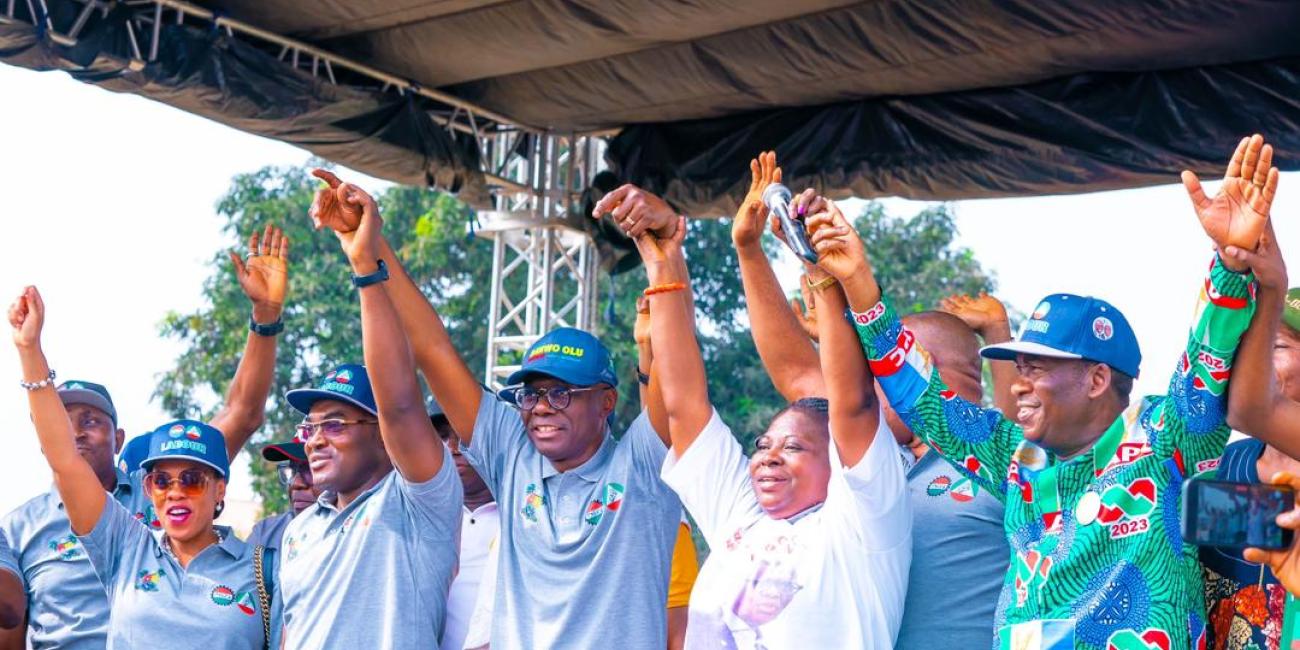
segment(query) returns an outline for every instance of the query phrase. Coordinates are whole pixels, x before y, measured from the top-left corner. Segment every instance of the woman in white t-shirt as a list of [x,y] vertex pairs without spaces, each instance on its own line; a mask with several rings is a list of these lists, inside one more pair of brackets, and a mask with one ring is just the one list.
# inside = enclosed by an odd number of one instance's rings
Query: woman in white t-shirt
[[[708,401],[705,371],[695,336],[687,272],[680,248],[686,227],[682,220],[669,240],[644,234],[636,240],[649,276],[653,366],[650,371],[652,387],[662,394],[673,446],[661,473],[697,521],[711,548],[690,601],[686,648],[892,648],[902,614],[911,552],[911,517],[903,467],[876,403],[867,366],[854,330],[843,319],[820,318],[821,361],[830,399],[801,399],[777,415],[758,439],[754,455],[748,458]],[[815,292],[820,314],[842,314],[846,306],[839,286],[830,284]],[[752,189],[746,205],[758,199]]]

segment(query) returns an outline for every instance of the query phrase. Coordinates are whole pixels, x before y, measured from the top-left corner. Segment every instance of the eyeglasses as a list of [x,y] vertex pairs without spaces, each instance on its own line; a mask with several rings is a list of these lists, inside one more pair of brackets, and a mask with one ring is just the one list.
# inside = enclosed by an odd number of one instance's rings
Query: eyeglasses
[[306,463],[286,461],[277,464],[277,476],[279,484],[283,487],[289,487],[292,483],[295,475],[302,476],[307,485],[313,484],[310,468]]
[[143,484],[146,490],[151,496],[158,493],[164,493],[173,485],[178,485],[183,494],[188,497],[196,497],[202,495],[212,478],[211,473],[201,470],[188,468],[175,477],[166,472],[158,471],[151,472],[145,475]]
[[571,403],[573,394],[589,391],[596,390],[598,386],[578,388],[572,388],[565,386],[554,386],[550,388],[538,389],[523,387],[514,392],[513,398],[517,406],[524,411],[530,411],[537,406],[540,400],[544,397],[552,410],[561,411],[567,408]]
[[347,426],[358,424],[375,424],[378,420],[347,420],[335,418],[315,422],[303,421],[295,427],[296,432],[299,440],[304,442],[308,440],[318,431],[328,438],[336,437],[344,432]]

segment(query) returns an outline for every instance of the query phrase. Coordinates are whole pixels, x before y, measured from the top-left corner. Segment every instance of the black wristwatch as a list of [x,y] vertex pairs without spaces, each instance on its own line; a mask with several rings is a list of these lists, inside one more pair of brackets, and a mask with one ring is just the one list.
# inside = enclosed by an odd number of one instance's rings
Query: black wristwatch
[[357,288],[361,288],[389,280],[389,274],[385,263],[382,259],[378,261],[378,269],[373,273],[361,276],[353,275],[351,279],[353,285]]
[[256,322],[254,318],[250,314],[249,327],[250,331],[258,335],[270,337],[275,336],[283,331],[284,327],[282,316],[274,322],[269,324],[261,324]]

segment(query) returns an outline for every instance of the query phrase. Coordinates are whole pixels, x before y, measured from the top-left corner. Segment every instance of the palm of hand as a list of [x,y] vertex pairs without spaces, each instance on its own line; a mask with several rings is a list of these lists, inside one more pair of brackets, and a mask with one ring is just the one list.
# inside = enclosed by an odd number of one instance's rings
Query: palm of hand
[[288,279],[286,261],[271,255],[258,255],[250,258],[246,264],[246,272],[238,278],[244,291],[253,302],[261,302],[282,305],[286,296]]
[[972,298],[961,296],[945,302],[944,308],[951,313],[959,318],[973,329],[978,329],[996,321],[1007,321],[1007,316],[1005,308],[1000,301],[986,294]]
[[340,201],[335,190],[331,189],[322,189],[317,196],[317,201],[314,212],[314,218],[318,228],[327,227],[337,232],[343,233],[355,231],[359,227],[362,217],[362,210],[361,206]]
[[751,161],[751,184],[733,222],[732,234],[734,240],[744,242],[756,241],[761,235],[767,212],[762,200],[763,194],[769,185],[782,182],[782,170],[776,166],[775,152],[762,152],[756,160]]
[[1243,178],[1230,178],[1225,180],[1220,191],[1209,203],[1198,208],[1197,213],[1204,229],[1218,247],[1236,246],[1245,250],[1254,250],[1267,221],[1267,214],[1262,214],[1253,207],[1257,199],[1263,193],[1262,189]]

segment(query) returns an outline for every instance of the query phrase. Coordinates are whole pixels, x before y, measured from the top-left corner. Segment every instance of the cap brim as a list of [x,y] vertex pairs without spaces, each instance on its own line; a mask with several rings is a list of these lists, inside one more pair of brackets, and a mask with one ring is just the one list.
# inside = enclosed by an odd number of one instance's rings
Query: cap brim
[[59,396],[65,406],[73,404],[83,404],[99,409],[112,418],[116,425],[116,414],[112,405],[100,393],[87,389],[66,389],[58,391]]
[[304,415],[309,414],[313,404],[323,400],[331,400],[351,404],[373,415],[378,415],[375,409],[349,396],[325,390],[307,388],[291,390],[285,394],[286,401],[294,408]]
[[167,460],[178,460],[189,461],[210,467],[216,471],[221,478],[228,478],[226,470],[210,462],[196,456],[181,454],[170,455],[164,454],[147,457],[138,466],[148,472],[150,467],[155,462]]
[[1064,359],[1082,359],[1082,355],[1059,350],[1039,343],[1020,341],[1013,341],[1005,343],[987,346],[980,349],[980,355],[985,358],[997,360],[1015,360],[1021,354]]
[[296,442],[282,442],[269,444],[262,448],[261,454],[264,459],[271,462],[296,461],[307,461],[304,443]]

